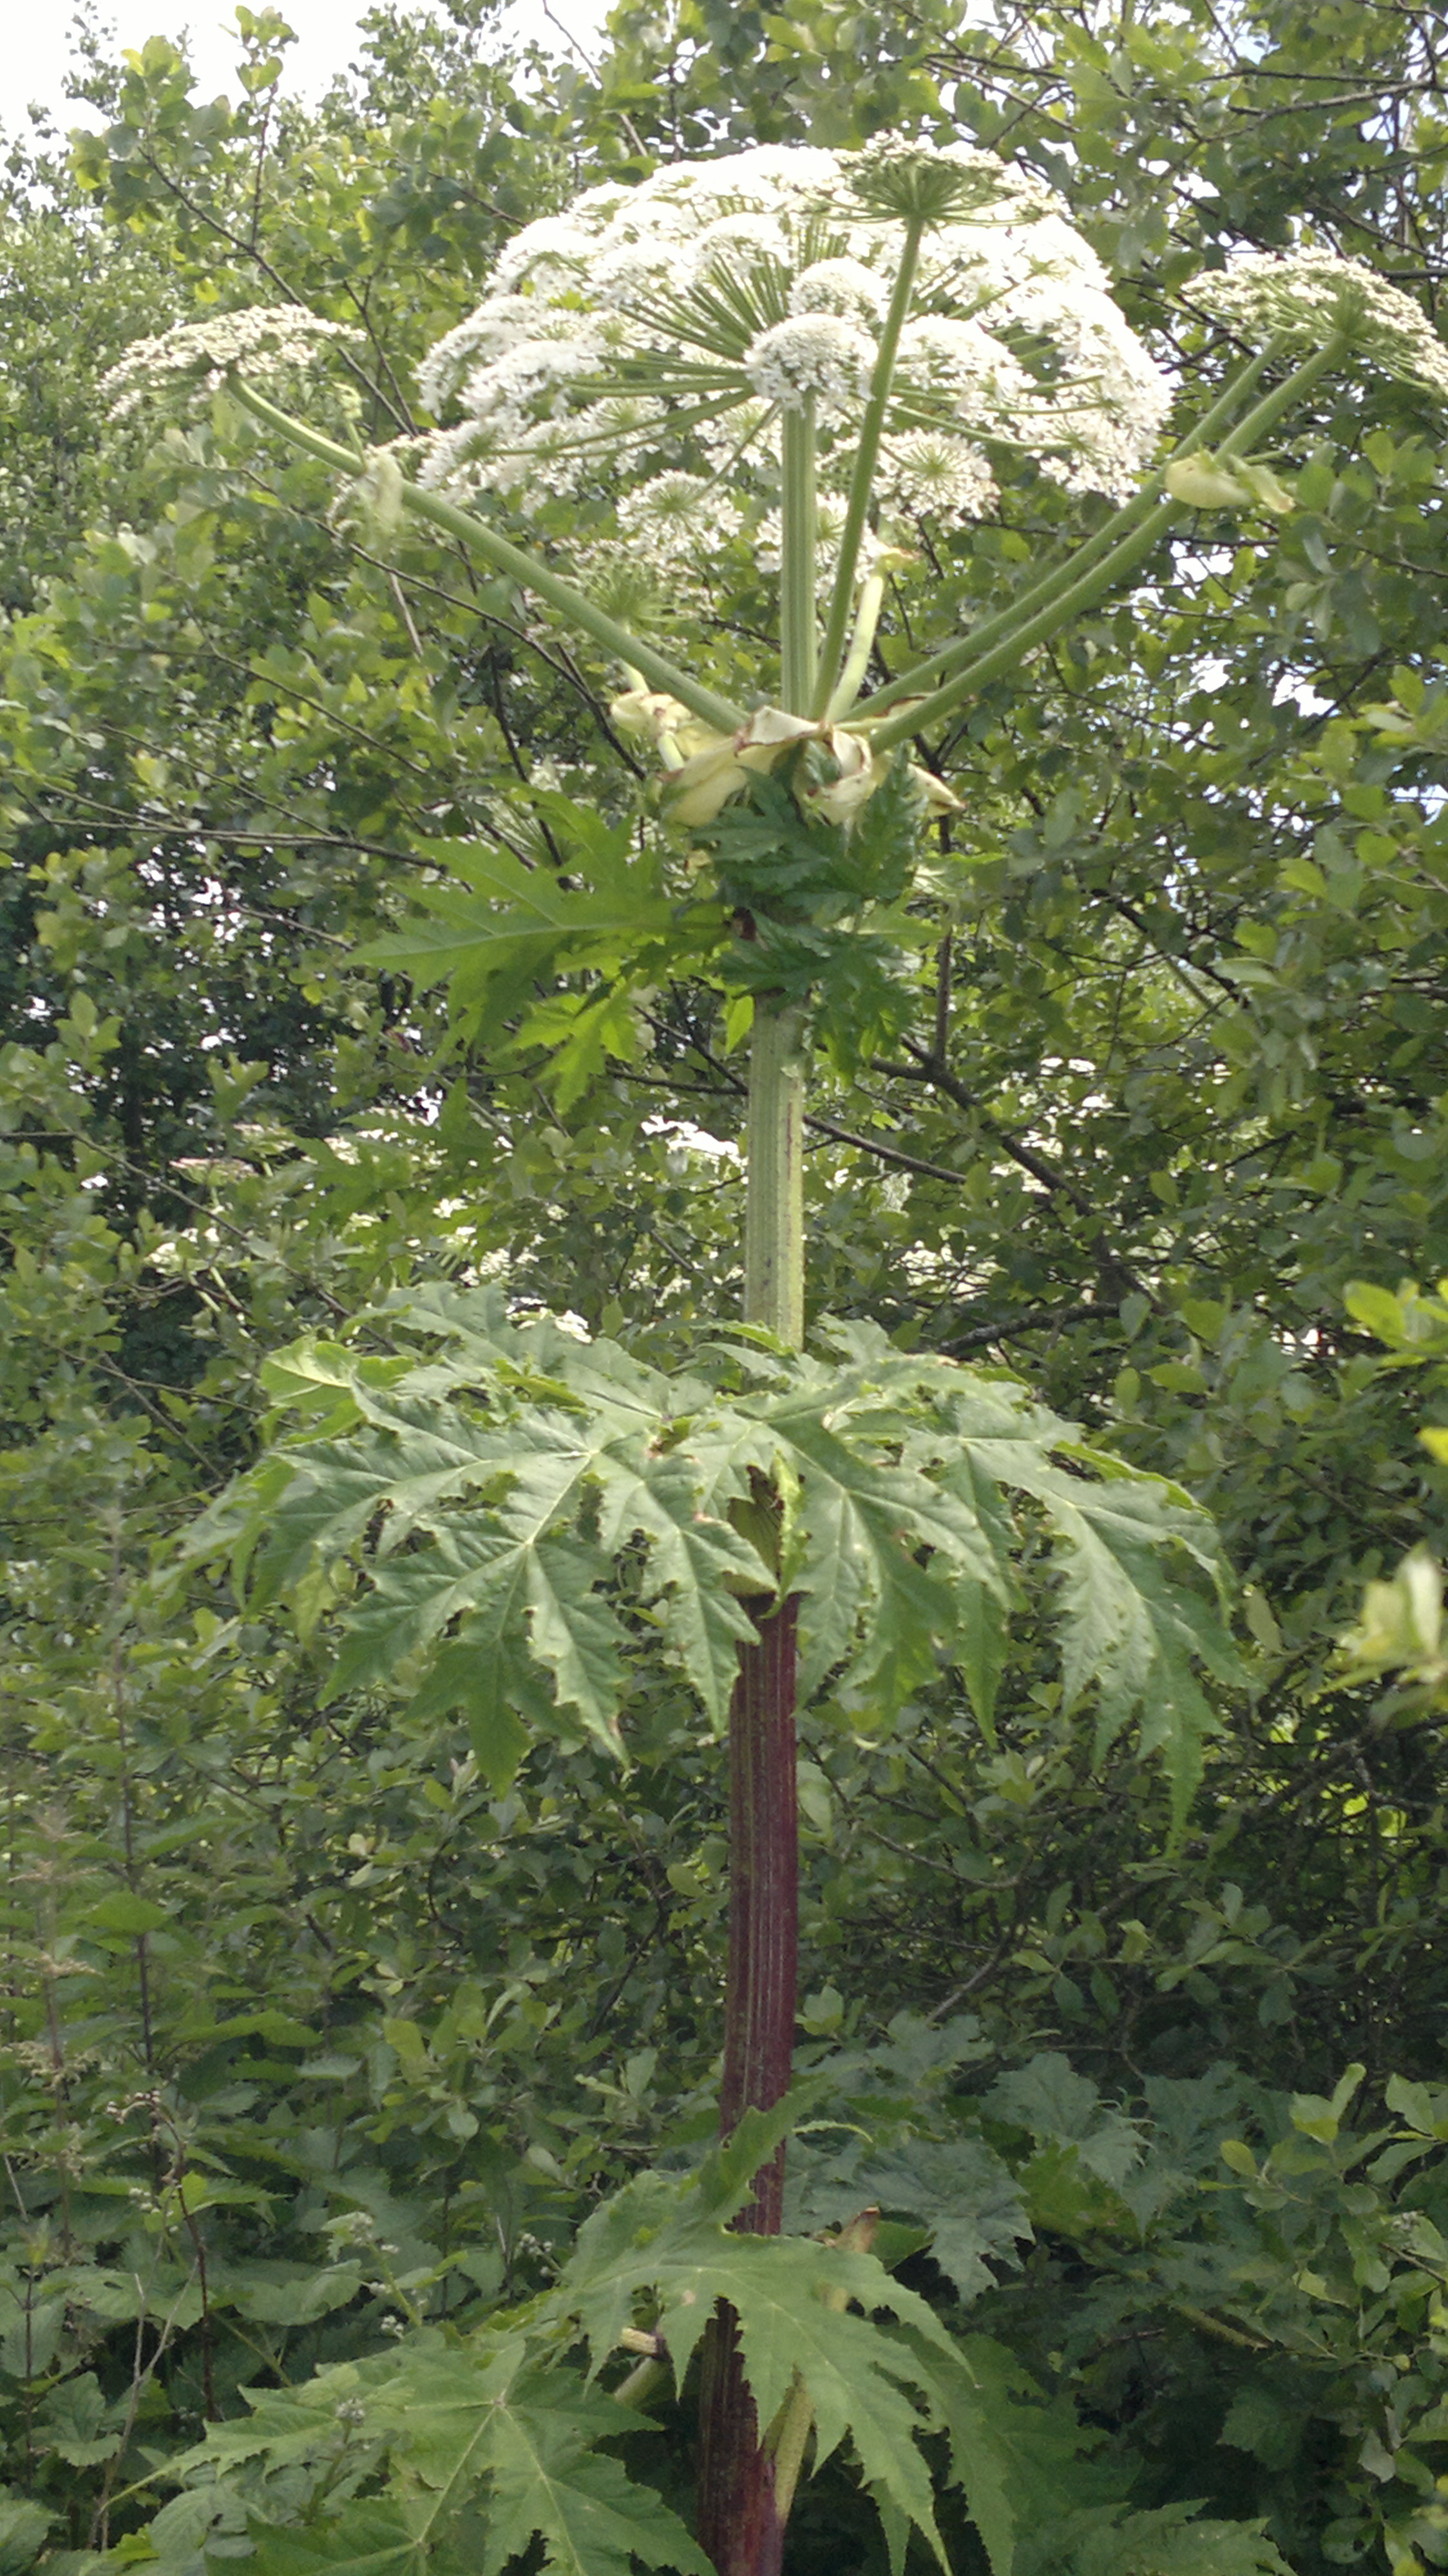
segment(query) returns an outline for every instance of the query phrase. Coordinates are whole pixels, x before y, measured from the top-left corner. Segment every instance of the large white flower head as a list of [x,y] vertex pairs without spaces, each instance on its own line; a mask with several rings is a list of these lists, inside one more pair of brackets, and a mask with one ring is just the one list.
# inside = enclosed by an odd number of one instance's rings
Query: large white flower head
[[258,306],[226,311],[200,321],[175,324],[164,333],[133,342],[101,382],[101,391],[112,395],[111,415],[119,419],[135,411],[149,397],[187,384],[214,393],[234,368],[255,379],[269,375],[285,378],[313,366],[329,342],[360,348],[360,336],[345,326],[315,316],[303,308]]
[[[673,163],[631,189],[609,182],[520,233],[503,253],[484,302],[433,349],[418,376],[422,396],[442,420],[421,465],[423,481],[470,494],[489,487],[518,505],[566,490],[590,496],[588,545],[610,542],[598,508],[613,504],[619,530],[663,562],[651,507],[626,507],[637,486],[679,475],[719,487],[710,536],[715,551],[746,542],[778,505],[781,418],[810,405],[819,428],[822,503],[846,489],[909,225],[925,226],[913,312],[900,344],[880,454],[878,493],[893,518],[948,524],[995,507],[998,484],[1022,450],[1067,487],[1122,496],[1139,482],[1169,407],[1169,387],[1111,300],[1100,264],[1046,183],[969,144],[938,148],[888,134],[856,153],[771,144],[708,161]],[[536,435],[545,420],[558,470],[546,484],[536,477]],[[571,437],[579,464],[570,476],[560,460]],[[551,541],[566,553],[570,536],[555,520]]]
[[1283,253],[1242,253],[1221,270],[1198,277],[1191,288],[1194,303],[1247,339],[1278,336],[1289,346],[1314,351],[1339,332],[1386,374],[1422,384],[1441,398],[1448,396],[1448,351],[1417,302],[1365,264],[1324,250],[1309,249]]

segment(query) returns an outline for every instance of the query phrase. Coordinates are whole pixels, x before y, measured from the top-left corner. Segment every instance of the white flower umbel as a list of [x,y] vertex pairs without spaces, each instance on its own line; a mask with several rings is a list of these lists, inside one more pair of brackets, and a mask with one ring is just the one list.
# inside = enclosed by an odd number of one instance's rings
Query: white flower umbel
[[879,480],[882,497],[912,515],[936,520],[985,515],[998,502],[998,491],[987,456],[980,448],[944,432],[924,429],[896,442],[882,468]]
[[1313,349],[1340,334],[1386,374],[1421,384],[1442,399],[1448,396],[1448,351],[1417,302],[1363,263],[1310,248],[1281,254],[1247,253],[1234,257],[1223,270],[1200,276],[1191,283],[1191,301],[1246,339],[1258,341],[1273,335],[1288,347]]
[[812,397],[817,399],[819,417],[827,419],[863,401],[878,353],[876,341],[839,315],[818,311],[789,316],[758,334],[744,353],[744,371],[751,386],[766,401],[788,411],[802,411]]
[[[716,731],[738,730],[742,709],[577,582],[603,573],[615,594],[655,578],[693,615],[715,567],[740,569],[746,536],[763,571],[777,558],[779,666],[755,682],[791,715],[869,729],[878,752],[983,686],[1119,581],[1169,527],[1179,492],[1139,488],[1166,414],[1169,386],[1112,302],[1101,266],[1046,183],[969,144],[940,148],[890,134],[856,153],[773,145],[662,169],[634,188],[610,181],[517,236],[499,260],[486,298],[430,352],[419,381],[439,424],[426,433],[412,481],[395,455],[378,465],[267,399],[254,377],[306,365],[341,328],[286,307],[212,316],[137,345],[109,380],[123,409],[151,385],[227,383],[255,420],[355,482],[361,462],[370,505],[441,527],[544,602],[551,613]],[[1178,469],[1228,431],[1218,462],[1231,463],[1359,342],[1391,370],[1448,392],[1448,357],[1415,304],[1358,265],[1315,252],[1244,260],[1198,285],[1199,302],[1267,344],[1201,417]],[[1119,513],[997,611],[862,698],[885,586],[912,562],[936,563],[935,535],[989,509],[1021,450],[1066,488],[1120,499]],[[547,550],[517,542],[492,511],[468,513],[459,500],[489,494],[547,526]],[[1294,338],[1310,353],[1268,392],[1262,379]],[[822,632],[816,606],[822,575],[830,590]]]
[[[516,455],[542,418],[566,421],[587,467],[576,487],[620,505],[633,485],[667,470],[719,476],[752,521],[780,504],[782,422],[809,406],[818,426],[821,499],[846,490],[909,237],[919,250],[918,319],[906,324],[878,437],[882,491],[914,477],[922,436],[992,446],[992,470],[937,479],[936,512],[956,519],[992,506],[994,483],[1023,448],[1074,488],[1118,495],[1146,465],[1167,407],[1169,388],[1110,300],[1102,267],[1045,183],[970,145],[937,149],[887,135],[858,153],[773,145],[666,167],[632,189],[609,182],[519,234],[503,254],[484,302],[431,351],[418,376],[423,399],[443,418],[422,476],[430,488],[470,493],[490,487],[518,503],[536,488]],[[649,441],[615,436],[620,400],[649,405]],[[593,523],[590,548],[608,535]]]
[[677,567],[699,569],[740,529],[743,514],[726,493],[708,479],[671,471],[641,485],[619,502],[617,515],[620,532],[637,556],[658,572]]
[[577,337],[576,318],[565,310],[552,308],[535,297],[499,294],[436,344],[418,370],[418,388],[426,407],[438,413],[454,401],[475,371],[527,341],[551,337],[570,342]]
[[120,419],[135,411],[149,397],[188,383],[214,393],[232,370],[243,369],[253,380],[291,375],[312,365],[329,342],[360,346],[358,335],[340,324],[319,318],[296,306],[239,308],[197,322],[177,324],[161,334],[133,342],[101,382],[101,392],[111,394],[111,416]]

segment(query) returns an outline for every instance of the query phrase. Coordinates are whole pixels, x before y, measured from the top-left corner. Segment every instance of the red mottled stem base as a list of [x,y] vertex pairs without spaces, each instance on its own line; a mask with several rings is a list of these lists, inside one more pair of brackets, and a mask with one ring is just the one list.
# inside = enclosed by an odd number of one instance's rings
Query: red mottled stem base
[[[797,1995],[798,1925],[798,1860],[795,1711],[797,1601],[791,1598],[772,1617],[756,1615],[760,1643],[742,1649],[731,1709],[730,1909],[721,2131],[727,2137],[747,2108],[769,2109],[788,2091],[791,2079]],[[783,2146],[757,2179],[755,2204],[735,2222],[742,2231],[776,2235],[781,2224],[785,2152]]]
[[[796,1601],[790,1600],[771,1617],[758,1617],[759,1644],[743,1648],[731,1709],[730,1926],[721,2130],[727,2137],[747,2108],[771,2108],[790,2088],[796,2006],[798,1877],[795,1737]],[[772,2463],[760,2448],[760,2431],[741,2369],[733,2312],[722,2307],[707,2334],[703,2355],[700,2417],[699,2538],[721,2576],[780,2576],[784,2529],[775,2511]],[[734,2223],[741,2231],[777,2235],[781,2224],[785,2157],[783,2146],[756,2178],[754,2201]]]

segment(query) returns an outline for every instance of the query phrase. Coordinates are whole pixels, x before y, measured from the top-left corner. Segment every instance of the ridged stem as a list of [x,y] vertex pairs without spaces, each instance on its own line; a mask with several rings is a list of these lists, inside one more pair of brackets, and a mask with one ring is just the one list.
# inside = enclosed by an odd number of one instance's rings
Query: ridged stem
[[815,590],[817,535],[817,481],[815,403],[811,394],[800,409],[785,409],[781,416],[782,450],[780,614],[781,652],[781,704],[788,712],[810,714],[816,685],[818,646]]
[[896,280],[880,338],[851,477],[845,519],[822,652],[817,713],[823,713],[835,690],[840,659],[850,621],[856,571],[887,414],[901,334],[909,310],[924,229],[923,217],[907,223]]
[[[562,623],[586,635],[660,691],[671,694],[717,730],[731,732],[744,722],[741,712],[623,626],[544,563],[436,492],[404,481],[401,498],[405,510],[447,532],[545,602]],[[228,378],[228,389],[243,409],[301,449],[356,479],[366,459],[277,408],[239,376]]]
[[[758,1644],[742,1647],[730,1716],[730,1915],[721,2132],[728,2136],[748,2107],[769,2108],[789,2090],[796,2004],[798,1867],[794,1724],[797,1602],[792,1598],[770,1613],[764,1600],[749,1605],[759,1630]],[[779,2576],[784,2525],[775,2505],[775,2466],[762,2447],[756,2412],[744,2379],[734,2313],[722,2305],[706,2336],[701,2377],[698,2533],[720,2576]],[[783,2146],[755,2178],[755,2199],[734,2223],[743,2233],[779,2234],[786,2157]]]
[[[728,2136],[748,2108],[770,2109],[789,2089],[793,2053],[797,1966],[797,1816],[795,1770],[796,1599],[791,1598],[769,1614],[764,1603],[754,1604],[760,1642],[742,1648],[730,1719],[731,1900],[721,2131]],[[736,2223],[745,2232],[773,2235],[781,2228],[784,2147],[756,2178],[756,2200]]]
[[802,1015],[798,1007],[777,1008],[764,996],[757,1003],[751,1043],[748,1110],[745,1224],[745,1321],[764,1325],[791,1349],[803,1341],[804,1270],[803,1173],[804,1076],[801,1053]]
[[[796,2008],[798,1883],[795,1722],[797,1600],[749,1602],[759,1641],[742,1646],[730,1714],[730,1887],[721,2134],[728,2137],[748,2108],[771,2108],[790,2089]],[[804,1266],[802,1013],[766,994],[757,998],[751,1052],[746,1175],[744,1319],[765,1327],[791,1350],[802,1342]],[[701,2366],[697,2533],[720,2576],[780,2576],[785,2525],[776,2504],[775,2475],[743,2371],[735,2312],[722,2302],[705,2335]],[[809,713],[816,685],[816,445],[813,401],[782,419],[781,695],[786,710]],[[754,2200],[734,2223],[743,2231],[775,2236],[781,2226],[785,2157],[783,2145],[755,2178]]]
[[[885,752],[948,713],[1019,662],[1025,654],[1096,604],[1122,575],[1143,558],[1176,517],[1191,505],[1167,496],[1140,514],[1141,495],[1099,533],[1112,540],[1108,550],[1081,569],[1086,548],[1064,566],[1036,615],[1024,615],[1033,594],[1015,605],[1008,630],[994,648],[979,652],[945,684],[871,729],[870,739],[877,752]],[[1316,352],[1258,404],[1216,452],[1225,459],[1245,453],[1254,439],[1272,426],[1311,385],[1341,357],[1347,344],[1338,338]],[[925,678],[928,665],[895,685],[913,687]],[[870,712],[868,701],[854,711],[857,724]]]

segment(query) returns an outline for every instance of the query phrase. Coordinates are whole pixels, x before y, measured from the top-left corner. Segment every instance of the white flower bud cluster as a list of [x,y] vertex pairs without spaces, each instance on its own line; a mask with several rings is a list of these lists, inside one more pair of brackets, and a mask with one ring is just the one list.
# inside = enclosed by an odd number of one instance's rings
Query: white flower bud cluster
[[866,394],[878,353],[876,342],[843,317],[823,311],[804,312],[780,321],[756,335],[744,353],[743,364],[748,383],[767,402],[786,410],[802,410],[810,397],[815,398],[820,416],[827,420],[861,402]]
[[1244,253],[1233,258],[1223,270],[1196,279],[1191,290],[1194,303],[1244,337],[1257,340],[1278,334],[1290,345],[1314,349],[1338,331],[1386,374],[1421,384],[1441,398],[1448,397],[1448,351],[1418,303],[1364,263],[1322,250],[1309,249],[1284,253]]
[[913,320],[901,340],[877,489],[899,524],[879,533],[909,544],[910,522],[967,519],[995,506],[997,477],[1022,450],[1070,488],[1120,495],[1136,487],[1169,407],[1170,389],[1111,301],[1102,267],[1045,184],[968,145],[935,148],[888,136],[861,153],[762,145],[714,161],[674,163],[631,189],[612,183],[583,193],[565,213],[526,227],[505,250],[483,304],[433,348],[418,375],[422,399],[443,420],[421,462],[421,480],[467,499],[490,491],[530,518],[560,497],[586,500],[587,555],[560,516],[542,518],[549,544],[581,569],[622,558],[707,571],[709,556],[749,543],[768,569],[771,518],[780,503],[780,416],[813,398],[819,428],[822,507],[846,490],[905,236],[895,199],[926,221]]
[[134,342],[101,382],[101,391],[112,395],[111,416],[120,419],[135,411],[148,396],[187,381],[209,392],[216,391],[234,368],[252,376],[291,373],[313,365],[329,342],[361,346],[358,335],[341,324],[322,319],[297,306],[259,307],[233,309],[198,321],[173,325],[164,333]]

